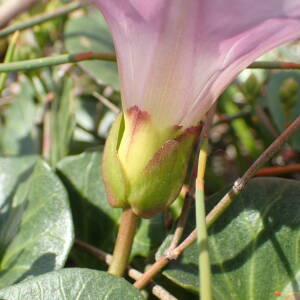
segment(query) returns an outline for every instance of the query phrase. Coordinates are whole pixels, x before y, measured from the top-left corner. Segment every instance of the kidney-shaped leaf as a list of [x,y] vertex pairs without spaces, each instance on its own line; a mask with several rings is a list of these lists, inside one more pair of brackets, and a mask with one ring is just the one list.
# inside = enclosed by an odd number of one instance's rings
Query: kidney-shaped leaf
[[[274,178],[262,178],[252,180],[210,230],[209,243],[212,264],[214,293],[215,299],[229,300],[260,299],[281,299],[276,296],[281,292],[283,299],[287,296],[300,291],[299,231],[300,225],[300,185],[298,181]],[[194,242],[184,253],[180,260],[172,263],[163,274],[179,285],[197,292],[198,286],[197,246]],[[208,205],[216,204],[215,200],[220,199],[221,195],[207,200]]]
[[[30,177],[24,183],[15,186],[16,192],[14,195],[5,193],[2,201],[2,206],[6,206],[6,210],[3,210],[0,217],[1,224],[0,231],[1,259],[0,286],[3,287],[22,280],[30,276],[34,276],[60,268],[64,265],[66,259],[73,241],[73,225],[66,192],[61,182],[45,162],[39,161]],[[21,170],[27,159],[28,168],[33,165],[32,158],[25,159],[11,158],[10,162],[11,169],[7,168],[1,169],[0,173],[3,178],[10,176],[18,178],[18,168],[16,163],[21,161]],[[0,180],[0,187],[1,192],[5,189],[6,181]],[[26,176],[26,173],[23,169],[22,176]]]
[[52,272],[0,290],[0,298],[4,300],[119,300],[123,299],[134,300],[141,300],[143,299],[139,292],[129,284],[126,280],[107,274],[108,273],[87,269],[74,268],[72,269],[65,269],[58,271]]

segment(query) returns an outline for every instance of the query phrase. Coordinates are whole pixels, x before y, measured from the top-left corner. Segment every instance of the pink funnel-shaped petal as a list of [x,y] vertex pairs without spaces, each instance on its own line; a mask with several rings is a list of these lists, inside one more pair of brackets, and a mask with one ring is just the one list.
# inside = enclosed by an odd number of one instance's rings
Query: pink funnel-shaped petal
[[164,127],[179,125],[186,127],[192,126],[199,121],[226,87],[240,71],[265,52],[279,45],[300,37],[300,0],[95,0],[110,26],[116,49],[122,89],[123,105],[125,110],[131,107],[136,106],[150,114],[157,126]]

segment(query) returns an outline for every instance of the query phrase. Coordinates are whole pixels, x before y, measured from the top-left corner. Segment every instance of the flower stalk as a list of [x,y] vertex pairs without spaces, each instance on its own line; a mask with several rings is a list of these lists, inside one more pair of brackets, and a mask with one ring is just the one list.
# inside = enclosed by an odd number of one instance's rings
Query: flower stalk
[[131,209],[125,209],[122,214],[121,218],[120,225],[114,250],[111,263],[109,267],[108,272],[109,273],[116,276],[123,276],[127,267],[131,251],[135,233],[139,218],[137,215],[135,215]]

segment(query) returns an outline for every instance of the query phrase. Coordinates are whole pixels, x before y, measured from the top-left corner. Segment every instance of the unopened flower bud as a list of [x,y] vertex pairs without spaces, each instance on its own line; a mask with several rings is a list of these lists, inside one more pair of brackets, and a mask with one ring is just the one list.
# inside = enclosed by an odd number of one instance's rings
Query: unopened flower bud
[[195,139],[199,133],[199,127],[193,127],[183,130],[179,127],[175,127],[167,129],[161,130],[155,127],[149,114],[138,109],[138,107],[134,107],[118,117],[113,126],[108,137],[104,152],[103,163],[103,176],[110,204],[115,207],[131,207],[135,214],[144,217],[150,217],[162,210],[169,205],[175,200],[179,193],[185,177],[189,159]]

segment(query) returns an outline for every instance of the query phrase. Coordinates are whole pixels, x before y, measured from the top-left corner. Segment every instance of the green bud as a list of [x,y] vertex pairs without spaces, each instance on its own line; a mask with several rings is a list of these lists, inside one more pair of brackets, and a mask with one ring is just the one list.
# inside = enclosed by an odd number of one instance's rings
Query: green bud
[[112,127],[105,146],[103,160],[103,176],[109,202],[112,206],[125,208],[131,207],[134,213],[142,217],[150,217],[164,209],[174,201],[179,193],[186,174],[189,158],[196,138],[199,133],[199,127],[193,127],[184,131],[178,127],[171,128],[162,130],[154,126],[150,116],[136,107],[133,107],[123,115],[119,116]]
[[246,96],[251,97],[249,98],[254,99],[259,96],[260,92],[260,85],[255,75],[253,73],[249,75],[247,79],[244,83],[242,87],[244,92]]

